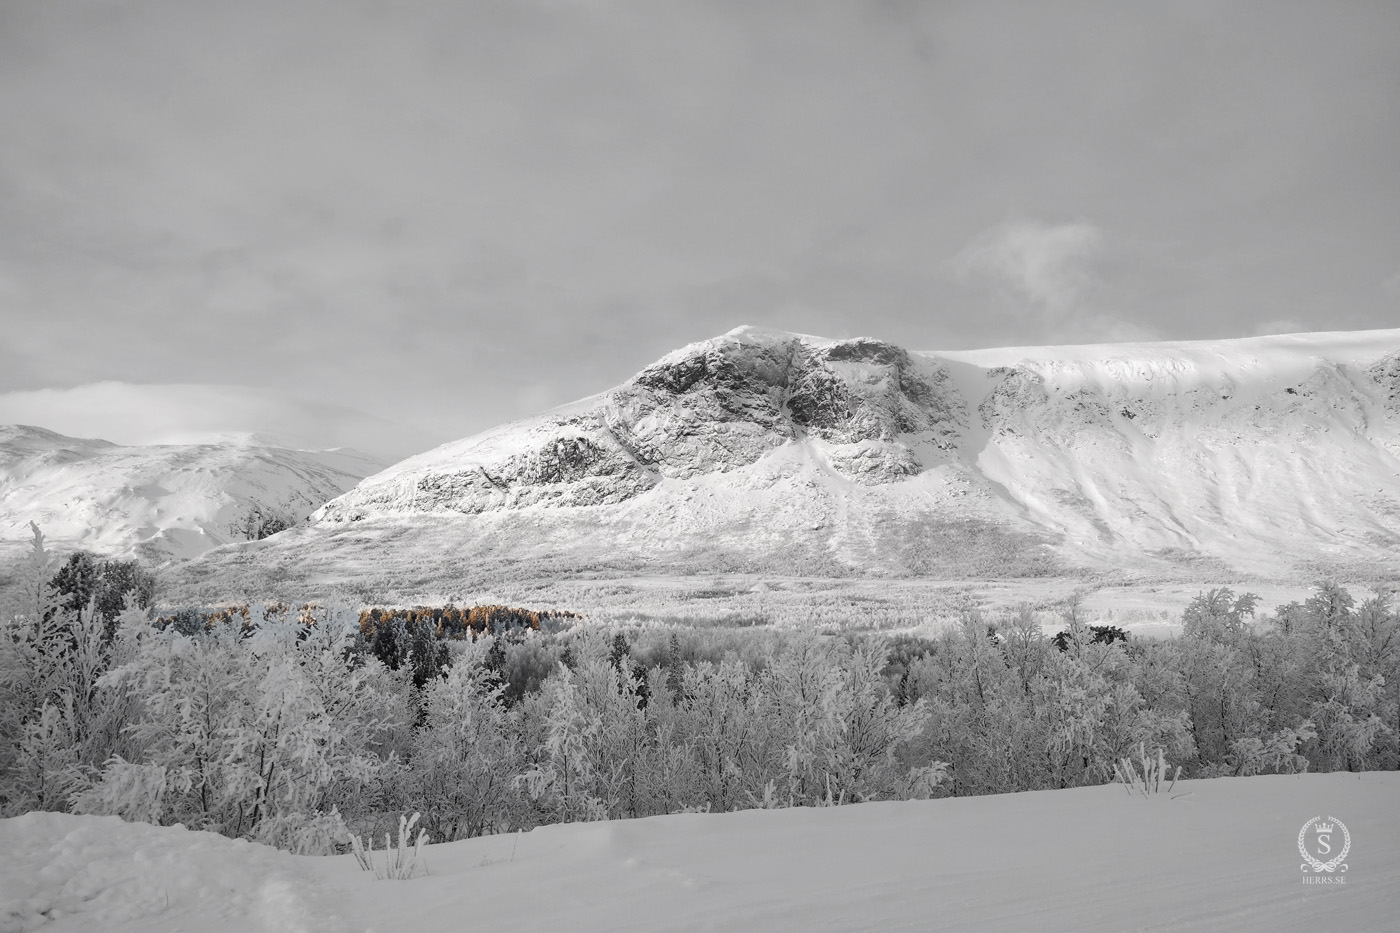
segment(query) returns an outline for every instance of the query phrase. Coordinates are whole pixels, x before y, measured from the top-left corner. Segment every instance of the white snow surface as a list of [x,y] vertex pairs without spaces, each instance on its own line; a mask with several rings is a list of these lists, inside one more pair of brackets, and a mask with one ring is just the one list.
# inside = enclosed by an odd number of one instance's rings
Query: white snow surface
[[0,821],[0,845],[7,855],[0,871],[0,932],[17,933],[41,928],[54,931],[207,931],[211,933],[238,933],[242,931],[339,931],[351,929],[334,911],[332,900],[321,893],[307,862],[262,845],[178,827],[157,827],[141,823],[125,823],[115,816],[97,817],[36,812]]
[[52,543],[117,556],[137,554],[156,561],[192,557],[235,539],[228,527],[255,503],[298,520],[382,465],[351,449],[320,451],[284,448],[256,435],[229,436],[220,443],[181,445],[119,446],[103,440],[72,438],[41,428],[23,425],[0,425],[0,545],[16,546],[31,538],[30,522],[36,523]]
[[[405,881],[375,881],[348,857],[297,857],[207,834],[92,817],[36,813],[0,822],[0,933],[36,930],[171,933],[178,931],[352,931],[440,933],[465,929],[607,931],[699,930],[1368,931],[1395,929],[1400,906],[1400,773],[1373,772],[1182,781],[1171,796],[1131,796],[1119,785],[933,801],[876,803],[836,808],[677,815],[630,821],[566,825],[426,847],[426,873]],[[1351,836],[1345,871],[1326,876],[1343,884],[1307,884],[1296,837],[1305,823],[1317,815],[1342,822]]]

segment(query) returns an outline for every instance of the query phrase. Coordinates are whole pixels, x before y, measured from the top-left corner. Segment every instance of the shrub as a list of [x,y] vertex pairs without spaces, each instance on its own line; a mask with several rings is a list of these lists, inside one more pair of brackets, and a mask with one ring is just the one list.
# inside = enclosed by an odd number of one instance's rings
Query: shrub
[[1155,758],[1149,758],[1145,751],[1145,744],[1140,743],[1138,750],[1138,761],[1141,765],[1140,773],[1131,757],[1125,756],[1118,759],[1114,766],[1115,779],[1124,785],[1130,794],[1136,791],[1144,796],[1163,793],[1163,783],[1171,773],[1170,783],[1166,790],[1167,794],[1172,791],[1181,773],[1181,767],[1177,766],[1174,773],[1170,772],[1164,756],[1163,750],[1159,747]]
[[259,541],[286,530],[295,524],[295,518],[287,513],[269,508],[255,502],[227,527],[231,535],[249,541]]
[[[373,859],[373,844],[372,836],[363,841],[355,834],[350,835],[352,850],[362,870],[371,871],[378,880],[406,880],[411,878],[420,866],[421,848],[429,841],[426,832],[420,829],[410,844],[410,835],[420,816],[415,812],[410,819],[400,815],[397,847],[393,846],[388,833],[386,833],[382,865]],[[426,865],[422,865],[423,873],[427,873]]]

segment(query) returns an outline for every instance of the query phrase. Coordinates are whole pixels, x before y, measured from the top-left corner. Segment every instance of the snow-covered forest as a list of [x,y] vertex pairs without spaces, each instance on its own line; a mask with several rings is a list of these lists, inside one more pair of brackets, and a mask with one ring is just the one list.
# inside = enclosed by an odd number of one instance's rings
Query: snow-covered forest
[[1221,589],[1205,592],[1188,607],[1179,638],[1134,640],[1115,628],[1086,625],[1073,601],[1063,606],[1061,632],[1049,638],[1034,614],[967,614],[935,638],[866,635],[834,638],[759,627],[747,629],[578,625],[566,619],[451,633],[425,615],[362,614],[347,608],[262,605],[231,612],[155,612],[140,594],[73,604],[73,576],[38,538],[15,575],[0,637],[0,806],[7,817],[35,810],[118,815],[125,819],[208,830],[305,854],[344,851],[349,833],[382,833],[415,810],[434,842],[488,835],[562,822],[996,793],[1107,784],[1117,760],[1142,748],[1163,756],[1187,778],[1400,768],[1400,613],[1383,594],[1362,600],[1325,583],[1308,599],[1256,618],[1253,597]]

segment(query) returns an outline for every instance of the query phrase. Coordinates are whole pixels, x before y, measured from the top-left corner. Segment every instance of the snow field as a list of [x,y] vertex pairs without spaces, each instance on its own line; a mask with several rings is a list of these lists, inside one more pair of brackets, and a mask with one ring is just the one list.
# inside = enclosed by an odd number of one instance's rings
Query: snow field
[[224,933],[252,930],[274,933],[320,933],[352,929],[330,909],[331,899],[318,896],[318,885],[306,870],[306,861],[262,845],[205,832],[124,822],[118,818],[34,812],[0,822],[0,846],[7,854],[0,876],[0,931],[94,931],[183,930]]
[[[1141,798],[1115,785],[997,796],[867,804],[837,808],[673,815],[632,821],[548,826],[528,833],[480,838],[426,848],[427,875],[408,881],[373,881],[349,857],[296,857],[216,836],[100,818],[37,813],[0,822],[0,845],[10,854],[0,871],[0,931],[345,931],[578,930],[1086,930],[1287,930],[1374,931],[1397,928],[1400,909],[1400,774],[1375,772],[1181,781],[1172,797]],[[1344,884],[1305,885],[1296,839],[1300,826],[1319,814],[1343,821],[1353,838]]]

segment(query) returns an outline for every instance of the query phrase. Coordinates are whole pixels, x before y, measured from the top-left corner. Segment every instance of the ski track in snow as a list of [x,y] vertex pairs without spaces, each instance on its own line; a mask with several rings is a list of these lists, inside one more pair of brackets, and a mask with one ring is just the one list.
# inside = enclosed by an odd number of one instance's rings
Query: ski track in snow
[[[208,834],[100,818],[38,813],[0,822],[0,931],[86,931],[338,933],[444,933],[466,929],[606,931],[699,930],[1003,930],[1008,931],[1251,930],[1376,931],[1396,928],[1400,902],[1400,773],[1376,772],[1181,781],[1173,798],[1131,796],[1119,785],[934,801],[878,803],[836,808],[677,815],[629,821],[566,825],[426,847],[427,874],[408,881],[374,881],[348,857],[297,857]],[[1345,822],[1352,840],[1345,885],[1304,885],[1296,839],[1302,824],[1319,814]]]

